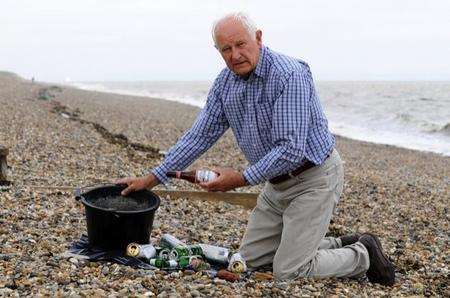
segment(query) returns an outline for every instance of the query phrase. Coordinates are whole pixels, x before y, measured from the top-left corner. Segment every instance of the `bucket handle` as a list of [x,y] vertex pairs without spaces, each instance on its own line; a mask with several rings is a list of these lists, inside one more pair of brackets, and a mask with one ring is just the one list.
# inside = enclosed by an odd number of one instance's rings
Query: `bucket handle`
[[82,193],[83,189],[88,188],[93,188],[103,186],[120,186],[125,187],[125,185],[123,184],[118,184],[107,182],[103,182],[105,183],[101,183],[91,184],[87,186],[81,187],[76,187],[74,191],[74,195],[76,200],[78,201],[85,198],[82,195]]
[[83,197],[81,193],[82,192],[81,188],[82,189],[81,187],[77,187],[74,191],[74,194],[76,201],[80,201],[78,200],[83,199]]

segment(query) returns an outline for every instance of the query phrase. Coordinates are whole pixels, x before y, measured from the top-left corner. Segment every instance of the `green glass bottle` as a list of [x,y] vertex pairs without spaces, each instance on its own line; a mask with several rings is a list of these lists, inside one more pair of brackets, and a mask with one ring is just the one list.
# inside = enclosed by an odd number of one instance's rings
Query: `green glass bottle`
[[198,245],[189,245],[188,248],[190,251],[190,255],[193,255],[204,256],[202,248]]
[[159,258],[154,258],[149,260],[150,265],[154,266],[158,268],[175,268],[179,265],[178,264],[175,260],[166,260]]

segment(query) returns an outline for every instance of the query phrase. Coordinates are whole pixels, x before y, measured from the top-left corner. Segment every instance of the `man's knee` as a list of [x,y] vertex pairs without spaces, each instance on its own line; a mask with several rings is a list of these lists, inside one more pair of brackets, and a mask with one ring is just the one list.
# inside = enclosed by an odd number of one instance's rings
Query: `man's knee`
[[311,267],[312,267],[312,263],[311,261],[299,267],[296,267],[291,264],[285,265],[281,263],[283,262],[274,262],[273,267],[273,274],[275,279],[280,280],[293,280],[297,278],[306,277],[310,277]]

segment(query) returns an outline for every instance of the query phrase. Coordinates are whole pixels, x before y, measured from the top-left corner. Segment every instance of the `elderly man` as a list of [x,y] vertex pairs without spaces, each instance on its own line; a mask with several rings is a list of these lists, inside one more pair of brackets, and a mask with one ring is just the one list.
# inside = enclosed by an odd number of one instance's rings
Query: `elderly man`
[[262,44],[262,33],[245,14],[235,13],[223,17],[214,24],[212,32],[215,45],[227,66],[217,77],[208,95],[206,104],[193,126],[170,150],[162,164],[145,177],[121,179],[117,182],[129,185],[122,194],[168,182],[167,171],[184,169],[215,143],[226,130],[231,127],[239,145],[251,165],[241,173],[225,167],[214,170],[220,175],[214,181],[200,184],[207,191],[226,191],[247,185],[254,185],[265,182],[265,186],[250,217],[247,229],[239,251],[251,269],[272,264],[275,278],[285,280],[300,277],[359,277],[366,273],[370,281],[387,285],[394,284],[394,271],[391,263],[384,253],[377,237],[371,234],[349,235],[338,238],[325,237],[332,215],[343,188],[343,166],[335,145],[335,140],[328,128],[328,124],[316,93],[310,69],[305,62],[275,52]]

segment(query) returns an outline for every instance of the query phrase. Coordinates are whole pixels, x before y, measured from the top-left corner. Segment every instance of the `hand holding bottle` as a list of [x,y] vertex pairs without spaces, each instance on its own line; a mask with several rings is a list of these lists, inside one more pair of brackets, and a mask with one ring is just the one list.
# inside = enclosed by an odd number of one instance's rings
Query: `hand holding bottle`
[[247,184],[242,174],[238,172],[231,168],[216,168],[212,170],[218,174],[217,178],[209,182],[203,182],[199,183],[199,186],[208,191],[219,191],[223,192],[247,185]]
[[169,171],[167,174],[168,177],[173,178],[181,179],[194,183],[209,182],[217,178],[218,176],[219,175],[215,172],[210,170],[195,170],[191,171]]

